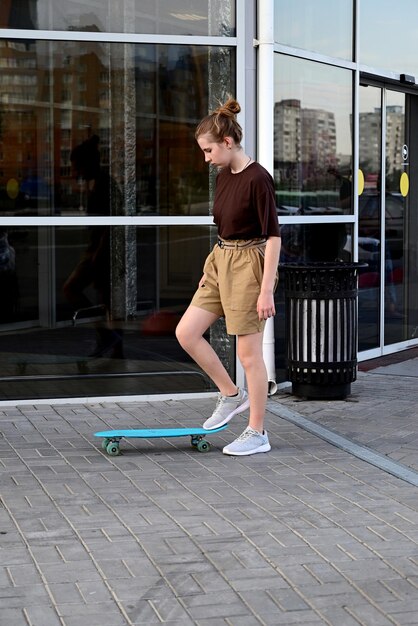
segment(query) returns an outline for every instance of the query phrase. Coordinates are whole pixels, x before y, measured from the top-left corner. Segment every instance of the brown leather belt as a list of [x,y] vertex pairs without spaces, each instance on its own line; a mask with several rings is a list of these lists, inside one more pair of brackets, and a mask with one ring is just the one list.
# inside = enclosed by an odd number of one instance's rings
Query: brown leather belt
[[261,247],[265,245],[267,240],[266,238],[257,238],[246,240],[226,240],[218,237],[218,245],[220,248],[233,249],[243,249]]

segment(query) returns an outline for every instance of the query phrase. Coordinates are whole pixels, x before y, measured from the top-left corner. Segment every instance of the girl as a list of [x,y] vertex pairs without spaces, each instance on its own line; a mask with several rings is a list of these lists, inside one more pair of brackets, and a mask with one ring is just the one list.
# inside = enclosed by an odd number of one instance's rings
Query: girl
[[[203,119],[197,127],[195,136],[207,162],[220,169],[217,176],[213,212],[214,221],[218,228],[218,242],[206,260],[197,291],[176,329],[177,339],[183,348],[209,376],[220,390],[215,411],[202,425],[207,429],[213,429],[225,424],[235,415],[250,408],[249,425],[237,439],[223,449],[224,454],[245,455],[269,451],[271,447],[264,426],[264,418],[268,388],[267,375],[262,352],[263,329],[266,320],[275,314],[274,293],[277,282],[277,269],[281,242],[276,210],[273,179],[265,169],[245,153],[241,145],[242,130],[236,118],[241,109],[237,101],[231,98]],[[221,316],[225,317],[227,333],[237,335],[238,356],[245,371],[248,392],[237,388],[213,349],[203,336],[207,329]]]

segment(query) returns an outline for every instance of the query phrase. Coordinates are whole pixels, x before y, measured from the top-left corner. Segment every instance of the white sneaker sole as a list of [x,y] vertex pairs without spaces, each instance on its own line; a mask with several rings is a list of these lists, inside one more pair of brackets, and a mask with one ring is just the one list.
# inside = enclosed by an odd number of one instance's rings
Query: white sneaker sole
[[226,446],[223,450],[223,453],[228,455],[235,456],[246,456],[258,453],[263,453],[267,452],[271,450],[271,444],[267,443],[255,449],[248,451],[229,451]]
[[219,428],[226,424],[236,415],[243,412],[249,408],[250,404],[249,397],[247,400],[234,411],[230,414],[222,421],[212,425],[208,426],[206,425],[208,420],[202,425],[205,430],[211,430]]

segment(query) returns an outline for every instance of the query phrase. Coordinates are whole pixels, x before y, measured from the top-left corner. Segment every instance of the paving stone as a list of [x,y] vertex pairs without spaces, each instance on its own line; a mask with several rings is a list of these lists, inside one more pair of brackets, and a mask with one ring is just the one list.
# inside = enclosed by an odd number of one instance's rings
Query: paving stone
[[112,583],[112,587],[120,600],[126,603],[138,600],[152,600],[163,599],[167,597],[173,597],[173,593],[167,581],[162,576],[139,576],[128,580],[128,581],[120,579]]
[[102,558],[97,561],[101,571],[105,579],[110,581],[112,580],[133,578],[137,576],[154,576],[158,573],[155,566],[150,561],[142,559],[141,560],[130,558],[130,554],[116,559],[106,559],[106,555],[102,555]]
[[29,585],[39,585],[42,581],[41,576],[34,563],[27,563],[29,564],[15,565],[8,566],[7,570],[9,575],[15,586],[22,585],[20,586]]
[[257,590],[261,589],[267,591],[271,591],[279,589],[288,589],[289,585],[283,577],[271,567],[267,565],[263,568],[252,569],[248,568],[244,570],[232,570],[228,569],[224,570],[233,589],[239,592],[249,590]]
[[271,589],[266,593],[283,612],[294,611],[304,611],[310,608],[308,604],[304,601],[302,595],[298,593],[294,590],[286,588],[287,589]]
[[58,564],[43,564],[42,569],[43,573],[47,581],[53,583],[74,583],[82,581],[97,581],[100,579],[100,575],[92,562],[83,561],[81,566],[75,562]]
[[369,626],[386,626],[393,625],[393,621],[387,612],[385,617],[385,611],[377,608],[369,604],[360,604],[362,605],[346,606],[346,610],[350,612],[350,614],[362,624]]
[[27,606],[24,610],[27,616],[25,620],[21,622],[22,625],[28,623],[32,626],[63,626],[56,609],[46,605],[44,606]]
[[83,603],[84,599],[78,587],[77,583],[49,583],[49,589],[53,597],[56,604],[67,603],[74,603],[78,604]]
[[307,611],[298,611],[286,612],[281,614],[263,613],[259,614],[259,617],[266,626],[290,626],[294,625],[311,626],[316,626],[325,624],[321,617],[311,610]]
[[[75,614],[65,615],[65,626],[91,626],[95,625],[106,626],[126,626],[127,622],[126,618],[117,610],[109,611],[102,613],[99,609],[97,612],[79,615]],[[48,624],[40,624],[36,626],[49,626]]]
[[231,617],[244,616],[251,613],[246,604],[237,596],[230,592],[219,592],[214,595],[210,593],[202,594],[199,596],[191,596],[182,599],[192,619],[198,620],[203,618],[214,617],[225,620]]
[[150,624],[159,623],[171,620],[175,620],[179,621],[183,619],[187,620],[190,616],[177,599],[170,596],[166,598],[149,600],[144,600],[138,599],[125,604],[125,608],[130,620],[135,624]]
[[[320,613],[323,617],[326,623],[341,626],[363,626],[372,626],[372,624],[369,624],[350,615],[345,608],[335,607],[325,607],[321,609]],[[373,626],[387,626],[389,622],[381,615],[382,620],[381,623],[373,624]]]
[[23,585],[0,587],[0,597],[1,613],[5,609],[11,609],[32,606],[46,606],[50,603],[50,599],[46,590],[42,584],[32,584],[30,585]]
[[1,618],[5,625],[10,626],[21,626],[27,623],[22,608],[11,609],[1,608]]

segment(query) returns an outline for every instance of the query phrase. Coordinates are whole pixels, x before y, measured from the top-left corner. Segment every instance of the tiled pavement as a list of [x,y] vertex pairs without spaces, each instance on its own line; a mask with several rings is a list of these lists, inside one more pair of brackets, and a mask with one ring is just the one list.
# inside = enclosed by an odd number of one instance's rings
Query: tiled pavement
[[283,390],[271,399],[267,425],[273,451],[241,459],[222,455],[220,448],[242,430],[244,419],[238,416],[226,431],[211,435],[212,451],[205,455],[194,450],[186,439],[124,441],[122,456],[108,457],[91,433],[105,428],[198,425],[213,407],[213,399],[138,403],[0,407],[0,622],[1,626],[105,626],[166,624],[172,626],[328,625],[333,626],[418,625],[418,488],[348,453],[279,416],[281,411],[289,410],[418,471],[417,450],[418,433],[417,396],[418,361],[412,360],[400,375],[395,366],[360,372],[348,401],[300,401]]

